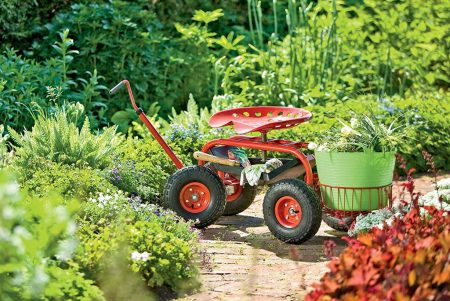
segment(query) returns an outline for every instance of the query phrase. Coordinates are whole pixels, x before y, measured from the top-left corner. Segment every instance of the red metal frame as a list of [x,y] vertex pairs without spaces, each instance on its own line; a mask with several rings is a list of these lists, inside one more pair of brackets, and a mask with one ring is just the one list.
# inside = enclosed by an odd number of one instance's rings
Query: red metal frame
[[[218,146],[232,146],[265,151],[270,151],[282,153],[288,153],[296,157],[304,166],[306,173],[305,180],[308,185],[313,186],[314,179],[311,167],[307,158],[299,149],[303,148],[307,148],[308,143],[304,142],[296,142],[280,139],[270,139],[264,142],[261,137],[239,136],[234,136],[229,138],[214,139],[203,146],[202,152],[208,152],[212,148]],[[199,161],[199,165],[204,165],[205,161]]]
[[[239,132],[244,132],[257,131],[263,133],[262,137],[240,136],[212,140],[203,146],[202,151],[207,152],[212,148],[219,145],[226,146],[232,146],[259,150],[263,151],[263,157],[265,157],[265,152],[270,151],[282,153],[288,153],[296,157],[303,165],[306,171],[305,180],[308,185],[313,186],[314,180],[312,169],[307,158],[299,149],[307,148],[308,143],[279,139],[266,139],[266,133],[271,130],[276,129],[280,129],[292,127],[308,120],[312,117],[311,113],[303,109],[282,107],[252,107],[227,110],[219,112],[211,117],[210,124],[215,127],[229,125],[233,124]],[[173,162],[178,169],[184,168],[183,164],[154,127],[141,108],[136,105],[132,90],[128,80],[123,80],[109,92],[113,94],[124,85],[127,87],[128,94],[133,107],[139,117]],[[236,181],[227,180],[224,176],[224,185],[234,185]],[[199,165],[204,165],[205,161],[199,161]]]
[[110,92],[112,94],[116,92],[121,86],[126,85],[127,89],[132,105],[138,116],[148,129],[170,158],[178,169],[180,169],[184,167],[183,163],[179,159],[159,133],[154,127],[143,111],[136,105],[133,94],[130,84],[128,80],[122,80],[119,84],[114,87]]

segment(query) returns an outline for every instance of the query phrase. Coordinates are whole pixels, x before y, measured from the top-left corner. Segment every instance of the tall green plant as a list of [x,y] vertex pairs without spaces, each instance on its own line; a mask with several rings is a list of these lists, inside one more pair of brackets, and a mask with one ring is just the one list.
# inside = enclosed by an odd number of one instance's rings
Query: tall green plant
[[[256,1],[249,0],[249,17],[250,29],[254,38],[252,49],[234,59],[220,62],[226,69],[221,72],[223,93],[237,95],[241,98],[251,100],[251,104],[290,104],[298,106],[317,103],[322,104],[328,100],[343,100],[363,94],[376,94],[381,98],[397,94],[404,96],[408,89],[413,91],[448,88],[450,83],[447,71],[450,67],[448,57],[449,49],[450,18],[448,14],[438,13],[449,9],[448,2],[440,0],[431,1],[424,3],[420,0],[402,1],[366,1],[362,4],[351,5],[338,1],[325,1],[313,2],[288,0],[285,6],[287,36],[279,40],[276,34],[270,35],[255,24],[260,24]],[[259,32],[265,36],[263,45],[257,40]],[[277,11],[277,1],[273,1],[273,11]]]
[[86,117],[80,130],[76,123],[83,112],[79,109],[74,109],[74,105],[69,105],[56,112],[54,116],[47,116],[43,114],[37,116],[32,130],[28,130],[21,134],[10,128],[11,135],[17,145],[16,150],[17,158],[15,162],[18,167],[23,171],[25,175],[30,176],[32,171],[48,161],[65,164],[73,164],[77,166],[89,166],[93,168],[104,168],[110,163],[121,139],[116,133],[116,127],[105,128],[103,132],[95,134],[91,133],[89,121]]

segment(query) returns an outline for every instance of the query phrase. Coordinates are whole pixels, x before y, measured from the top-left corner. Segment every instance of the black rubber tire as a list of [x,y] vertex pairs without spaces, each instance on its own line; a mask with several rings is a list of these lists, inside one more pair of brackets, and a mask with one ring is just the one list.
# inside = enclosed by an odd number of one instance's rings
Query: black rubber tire
[[245,184],[241,193],[237,199],[233,201],[229,202],[226,203],[226,206],[223,215],[229,216],[231,215],[235,215],[244,211],[252,204],[257,194],[257,187],[255,186],[251,186],[247,184]]
[[[212,224],[223,214],[226,203],[226,197],[225,188],[220,178],[212,171],[202,166],[189,166],[176,171],[175,173],[170,176],[165,186],[163,196],[163,206],[172,210],[182,217],[189,220],[198,220],[194,227],[202,228]],[[211,201],[209,207],[204,211],[197,213],[192,213],[185,210],[181,205],[179,201],[179,195],[183,187],[190,182],[199,182],[205,185],[209,190],[211,197]]]
[[[295,179],[286,179],[278,182],[271,186],[267,192],[264,199],[263,206],[264,219],[269,229],[274,236],[283,241],[288,243],[297,244],[303,243],[313,237],[317,232],[319,230],[322,218],[322,211],[319,199],[316,194],[305,182]],[[294,228],[287,228],[281,225],[276,218],[274,209],[277,201],[283,196],[289,196],[295,199],[299,204],[302,210],[302,218],[299,225]]]
[[343,232],[347,232],[352,224],[354,219],[350,217],[344,218],[339,218],[332,215],[328,213],[323,212],[322,217],[323,221],[330,227],[335,230]]
[[[258,190],[256,186],[252,186],[245,184],[241,193],[239,197],[235,200],[231,202],[227,202],[226,205],[225,210],[223,214],[225,216],[229,216],[238,214],[246,210],[253,202],[257,194],[257,190]],[[210,163],[203,165],[217,174],[217,169]]]

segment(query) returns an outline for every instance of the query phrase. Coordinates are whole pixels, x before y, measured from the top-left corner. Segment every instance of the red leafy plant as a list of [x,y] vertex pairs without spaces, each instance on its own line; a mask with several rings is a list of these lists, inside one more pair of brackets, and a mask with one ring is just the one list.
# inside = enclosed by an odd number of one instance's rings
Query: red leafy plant
[[429,217],[424,219],[418,208],[414,208],[402,217],[394,219],[391,225],[382,229],[374,228],[371,232],[360,235],[356,238],[344,238],[349,243],[340,256],[332,259],[328,265],[330,271],[323,276],[320,283],[313,285],[314,289],[306,297],[305,301],[328,301],[341,300],[346,301],[397,300],[401,301],[446,300],[450,297],[450,215],[433,207],[428,207]]

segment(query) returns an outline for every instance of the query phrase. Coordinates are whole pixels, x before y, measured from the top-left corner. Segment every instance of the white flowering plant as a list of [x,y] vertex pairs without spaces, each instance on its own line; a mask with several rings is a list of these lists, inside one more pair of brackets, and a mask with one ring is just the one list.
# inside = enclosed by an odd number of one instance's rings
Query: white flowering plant
[[176,215],[173,211],[164,209],[157,205],[146,202],[138,196],[128,194],[122,191],[116,191],[106,190],[89,199],[82,204],[79,219],[80,226],[77,235],[80,241],[80,246],[77,250],[75,260],[83,269],[93,271],[102,271],[105,267],[107,257],[123,246],[130,269],[139,274],[145,279],[148,286],[153,287],[167,285],[176,291],[181,290],[184,285],[197,286],[196,278],[198,271],[195,264],[194,257],[197,251],[199,233],[193,226],[193,222],[185,221]]
[[395,121],[388,125],[378,123],[375,117],[369,117],[368,115],[355,113],[349,122],[338,119],[341,126],[334,127],[321,139],[317,141],[309,143],[308,147],[310,150],[323,151],[354,152],[372,151],[379,152],[388,152],[395,151],[399,145],[406,136],[404,126],[395,126]]
[[[393,208],[385,208],[373,211],[368,214],[358,216],[353,228],[349,230],[349,236],[355,236],[360,233],[364,232],[368,232],[373,228],[382,228],[386,225],[389,225],[395,217],[399,217],[404,215],[412,209],[412,203],[407,205],[401,205],[393,206]],[[418,204],[420,208],[420,212],[423,217],[428,217],[428,212],[425,207],[434,207],[440,210],[441,209],[447,212],[450,212],[450,178],[446,178],[436,183],[436,189],[424,195],[419,197]]]

